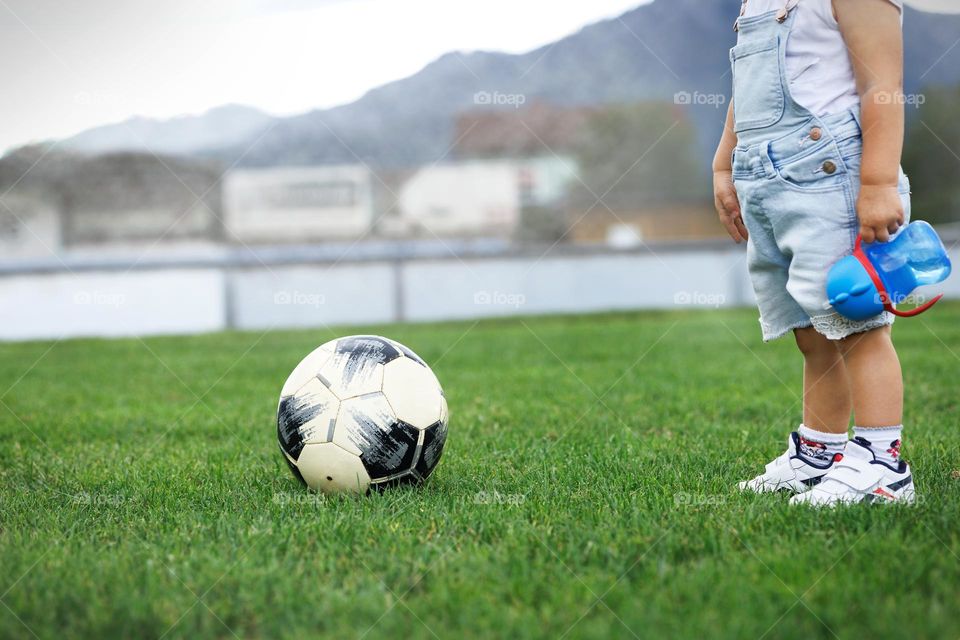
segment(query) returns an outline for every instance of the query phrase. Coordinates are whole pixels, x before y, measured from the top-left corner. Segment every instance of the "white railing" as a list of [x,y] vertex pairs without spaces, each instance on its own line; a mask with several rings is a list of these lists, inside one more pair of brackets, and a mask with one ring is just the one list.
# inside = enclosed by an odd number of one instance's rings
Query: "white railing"
[[[363,245],[353,249],[272,247],[253,250],[226,249],[216,253],[134,261],[127,259],[64,259],[0,265],[0,340],[24,340],[84,336],[110,336],[199,333],[230,329],[256,329],[376,324],[403,321],[418,322],[538,314],[594,312],[609,310],[707,308],[753,305],[753,297],[747,273],[744,249],[724,240],[679,244],[661,244],[630,250],[557,246],[512,250],[495,244]],[[960,299],[960,278],[954,277],[939,289]],[[954,260],[960,259],[960,251],[952,250]]]

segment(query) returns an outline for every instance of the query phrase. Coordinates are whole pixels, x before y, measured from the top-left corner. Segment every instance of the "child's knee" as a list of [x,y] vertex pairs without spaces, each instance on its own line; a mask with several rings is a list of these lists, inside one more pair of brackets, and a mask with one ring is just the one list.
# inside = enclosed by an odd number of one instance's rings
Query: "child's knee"
[[830,340],[812,328],[808,328],[798,329],[794,331],[797,346],[805,358],[836,358],[839,354],[837,342]]
[[891,327],[888,325],[859,333],[853,334],[837,341],[836,345],[840,352],[845,356],[862,346],[867,345],[871,348],[881,345],[892,344],[891,331]]

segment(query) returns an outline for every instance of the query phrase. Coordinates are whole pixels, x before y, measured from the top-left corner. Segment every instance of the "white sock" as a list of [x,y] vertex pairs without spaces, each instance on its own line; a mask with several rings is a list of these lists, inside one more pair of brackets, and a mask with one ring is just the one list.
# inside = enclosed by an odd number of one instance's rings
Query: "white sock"
[[846,433],[837,434],[818,431],[801,424],[798,430],[800,438],[798,450],[803,456],[820,461],[831,461],[837,453],[843,453],[849,438]]
[[896,468],[900,462],[900,449],[903,425],[896,426],[873,428],[875,427],[859,427],[855,426],[853,430],[854,438],[859,438],[867,443],[876,459]]

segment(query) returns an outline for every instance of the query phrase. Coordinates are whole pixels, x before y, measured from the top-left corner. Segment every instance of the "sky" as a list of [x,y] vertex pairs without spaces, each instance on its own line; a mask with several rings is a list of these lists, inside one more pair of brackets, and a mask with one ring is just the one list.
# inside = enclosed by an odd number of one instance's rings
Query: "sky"
[[[413,74],[447,51],[493,50],[517,53],[537,48],[599,20],[619,15],[645,0],[285,0],[0,0],[0,80],[7,96],[0,125],[0,151],[29,142],[68,136],[93,126],[120,121],[135,115],[160,118],[196,113],[227,103],[249,104],[279,116],[350,102],[375,86]],[[907,0],[914,5],[960,10],[958,0]]]
[[134,115],[162,118],[203,111],[227,103],[249,104],[278,116],[347,103],[380,84],[411,75],[447,51],[495,50],[520,53],[553,41],[590,23],[621,14],[644,0],[602,0],[558,2],[554,0],[115,0],[0,0],[0,78],[7,98],[0,126],[0,150],[32,141],[63,137],[97,125],[119,121]]

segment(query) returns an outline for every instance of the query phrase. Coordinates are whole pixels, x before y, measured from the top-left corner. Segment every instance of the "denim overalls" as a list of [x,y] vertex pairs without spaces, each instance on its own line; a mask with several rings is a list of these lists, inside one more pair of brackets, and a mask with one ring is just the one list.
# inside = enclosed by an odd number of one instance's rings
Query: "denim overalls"
[[[797,328],[812,326],[830,340],[893,323],[893,315],[886,312],[864,321],[846,320],[828,306],[825,285],[827,271],[839,259],[852,253],[859,225],[855,205],[859,190],[862,140],[858,111],[847,111],[819,118],[792,100],[786,68],[786,46],[797,12],[803,10],[802,2],[788,0],[782,9],[738,20],[738,43],[730,52],[733,71],[733,107],[738,144],[733,155],[733,176],[748,234],[748,265],[760,312],[760,321],[764,340],[773,340]],[[909,183],[901,170],[899,188],[907,222],[910,215]]]

